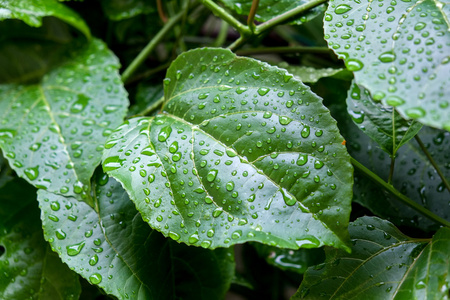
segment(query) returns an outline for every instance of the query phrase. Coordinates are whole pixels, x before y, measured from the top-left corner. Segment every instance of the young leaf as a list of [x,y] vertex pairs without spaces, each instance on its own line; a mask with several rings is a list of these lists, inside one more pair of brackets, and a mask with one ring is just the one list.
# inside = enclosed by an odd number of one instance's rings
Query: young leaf
[[128,102],[126,92],[122,85],[117,70],[120,66],[117,59],[100,40],[93,40],[89,44],[75,53],[71,59],[45,76],[40,84],[28,85],[0,85],[0,145],[12,168],[21,176],[37,187],[64,194],[81,194],[85,199],[88,195],[89,180],[96,166],[100,161],[103,145],[112,128],[116,127],[122,122]]
[[137,15],[150,13],[156,11],[156,1],[132,0],[102,0],[101,3],[103,9],[108,18],[112,20],[117,21],[131,18]]
[[[306,4],[312,0],[260,0],[258,8],[256,12],[255,19],[260,22],[264,22],[277,17],[282,14],[290,10],[302,5]],[[224,5],[233,10],[238,14],[247,16],[249,14],[252,4],[253,0],[220,0]],[[321,5],[309,10],[306,14],[305,14],[294,20],[290,23],[299,25],[311,20],[312,19],[317,16],[325,10],[324,6]]]
[[344,59],[348,69],[355,72],[355,83],[369,90],[374,100],[381,101],[385,105],[394,106],[403,117],[415,119],[426,125],[450,130],[450,108],[448,100],[448,86],[450,82],[450,60],[448,54],[450,50],[450,35],[448,19],[448,10],[442,8],[444,4],[436,0],[380,2],[375,5],[373,1],[331,0],[325,18],[325,37],[333,50]]
[[37,206],[35,189],[21,180],[16,179],[0,189],[0,298],[9,300],[36,299],[65,299],[78,299],[81,291],[78,276],[68,268],[50,248],[43,238],[39,214],[39,210]]
[[353,82],[348,94],[347,101],[347,109],[352,118],[353,122],[366,134],[380,145],[380,147],[392,157],[394,157],[400,147],[406,143],[416,135],[423,125],[415,121],[406,121],[391,107],[386,107],[379,103],[375,103],[367,90]]
[[281,247],[296,248],[303,247],[308,248],[329,245],[345,248],[352,190],[352,168],[335,123],[318,97],[286,71],[249,58],[242,58],[225,49],[198,49],[180,55],[172,64],[167,73],[165,95],[167,101],[162,113],[154,118],[134,118],[121,125],[110,137],[104,148],[103,169],[121,182],[143,216],[151,227],[180,242],[209,248],[224,247],[247,241],[257,241]]
[[309,268],[299,289],[292,299],[437,299],[444,299],[449,292],[450,244],[450,228],[442,228],[437,232],[431,241],[411,239],[398,231],[391,223],[377,218],[363,217],[351,224],[349,230],[353,242],[352,253],[350,254],[334,249],[328,249],[325,264]]
[[119,183],[104,174],[96,174],[92,183],[95,205],[95,209],[73,197],[67,197],[39,190],[38,194],[45,237],[64,262],[83,277],[102,288],[107,293],[122,299],[221,299],[228,289],[234,272],[233,250],[221,249],[214,251],[180,245],[151,230],[141,217]]
[[52,16],[60,19],[74,27],[84,34],[87,38],[91,38],[91,36],[89,28],[82,18],[75,12],[66,6],[55,0],[21,0],[19,1],[11,0],[0,1],[0,20],[11,19],[17,19],[21,20],[30,26],[37,27],[41,27],[43,18]]

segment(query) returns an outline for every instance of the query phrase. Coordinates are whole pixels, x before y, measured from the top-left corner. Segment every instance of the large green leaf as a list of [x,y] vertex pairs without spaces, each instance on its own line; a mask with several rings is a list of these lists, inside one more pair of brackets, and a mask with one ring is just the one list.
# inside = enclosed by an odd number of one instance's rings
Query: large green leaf
[[38,198],[42,212],[41,217],[43,224],[45,237],[64,262],[86,279],[102,288],[108,293],[122,299],[221,299],[228,289],[234,272],[232,250],[220,249],[214,251],[181,245],[152,230],[142,219],[120,184],[102,173],[94,175],[93,188],[95,209],[73,197],[69,197],[53,194],[43,190],[38,191]]
[[352,187],[352,168],[335,123],[318,97],[286,71],[252,59],[239,57],[225,49],[198,49],[182,54],[173,62],[167,73],[165,95],[167,101],[162,113],[154,118],[134,118],[121,125],[110,137],[104,150],[103,169],[122,183],[144,218],[151,227],[176,240],[193,245],[214,248],[250,241],[256,241],[288,248],[308,248],[329,245],[345,248]]
[[381,100],[383,104],[394,106],[403,117],[415,119],[429,126],[450,130],[450,113],[448,85],[450,84],[450,39],[448,5],[435,0],[376,2],[369,0],[359,1],[347,0],[341,1],[331,0],[325,18],[325,37],[333,50],[344,59],[348,69],[355,72],[355,80],[357,84],[368,89],[374,100]]
[[[257,9],[255,17],[256,21],[264,22],[274,18],[286,12],[299,6],[304,5],[312,0],[261,0]],[[238,14],[247,16],[249,14],[252,4],[253,0],[220,0],[223,4],[232,9]],[[296,19],[292,21],[292,24],[301,24],[310,20],[318,15],[325,10],[324,6],[320,5],[315,7],[311,9],[306,13],[300,16]]]
[[0,146],[8,159],[12,168],[21,176],[37,187],[64,194],[81,194],[84,198],[88,197],[89,180],[96,166],[100,161],[104,142],[112,130],[122,122],[128,102],[126,92],[122,86],[118,72],[119,64],[116,57],[99,40],[94,40],[80,50],[74,53],[71,59],[45,76],[40,84],[28,85],[0,85]]
[[344,69],[338,69],[328,68],[318,69],[311,67],[291,65],[285,62],[281,62],[278,66],[285,69],[292,74],[298,79],[304,83],[316,83],[320,79],[326,77],[337,77],[341,76],[345,78],[351,78],[352,73]]
[[0,20],[11,19],[18,19],[23,21],[30,26],[37,27],[41,27],[43,18],[52,16],[60,19],[74,27],[84,34],[87,38],[91,37],[89,28],[81,17],[75,12],[63,4],[62,4],[55,0],[22,0],[18,1],[14,0],[5,0],[0,2]]
[[412,239],[402,234],[389,222],[376,218],[363,217],[351,224],[349,230],[353,245],[351,254],[334,249],[328,249],[325,264],[310,268],[306,273],[304,280],[297,293],[291,299],[446,299],[449,293],[450,271],[450,228],[442,228],[437,232],[431,241]]
[[157,11],[156,10],[156,2],[152,1],[136,0],[102,0],[101,3],[104,10],[109,19],[117,21],[130,18],[140,14],[145,14]]
[[23,181],[16,179],[0,189],[0,299],[17,300],[29,299],[56,300],[78,299],[81,291],[78,276],[68,268],[50,248],[43,238],[36,197],[36,190]]
[[368,91],[354,83],[349,91],[347,99],[347,109],[354,122],[362,131],[379,144],[382,149],[388,153],[393,158],[400,147],[406,143],[417,134],[418,131],[422,128],[422,124],[415,121],[409,121],[405,120],[391,107],[387,107],[373,101]]

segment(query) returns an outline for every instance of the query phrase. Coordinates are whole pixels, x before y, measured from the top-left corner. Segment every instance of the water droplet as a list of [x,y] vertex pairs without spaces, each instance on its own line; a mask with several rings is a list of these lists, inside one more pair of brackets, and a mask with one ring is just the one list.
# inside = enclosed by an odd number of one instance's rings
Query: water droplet
[[240,230],[236,230],[238,231],[233,232],[231,236],[233,240],[234,239],[239,239],[242,235],[242,231]]
[[120,168],[125,160],[126,159],[120,159],[119,156],[113,156],[105,159],[103,163],[103,169],[105,172],[109,172],[117,169]]
[[62,240],[66,238],[66,233],[61,229],[57,229],[55,232],[56,237],[60,240]]
[[95,254],[90,258],[89,263],[92,267],[93,266],[97,264],[99,259],[97,254]]
[[418,118],[424,117],[426,114],[425,110],[423,108],[419,107],[415,107],[411,108],[408,108],[406,111],[406,115],[410,117],[415,119]]
[[60,209],[60,205],[59,202],[55,201],[54,201],[52,202],[51,202],[50,206],[53,211],[58,211]]
[[215,179],[217,175],[218,171],[219,170],[213,169],[212,170],[211,169],[207,175],[207,179],[209,182],[213,182]]
[[245,90],[246,92],[248,88],[244,87],[239,87],[236,89],[236,93],[239,94],[241,94],[245,92]]
[[82,94],[78,94],[78,98],[77,99],[71,106],[70,111],[73,113],[79,113],[83,111],[88,104],[90,99],[91,98],[89,98]]
[[82,242],[75,244],[67,246],[66,245],[67,254],[70,256],[75,256],[79,254],[83,248],[85,244],[85,242]]
[[297,165],[301,166],[305,165],[308,161],[308,155],[306,154],[300,154],[296,162]]
[[196,233],[192,234],[189,238],[188,241],[190,244],[194,244],[198,242],[199,240],[199,238],[198,233]]
[[98,284],[102,281],[102,277],[99,273],[96,273],[92,274],[89,278],[90,282],[93,284]]
[[317,238],[313,237],[307,237],[307,238],[296,240],[296,243],[299,247],[304,248],[316,248],[320,245],[320,241]]
[[388,51],[379,55],[378,59],[382,62],[384,63],[393,62],[396,58],[396,56],[394,52],[392,51]]
[[422,22],[418,22],[414,27],[414,30],[419,31],[425,28],[426,27],[426,23]]
[[426,284],[424,281],[425,280],[422,280],[418,281],[415,285],[415,286],[417,289],[421,289],[426,288],[427,285]]
[[14,138],[16,136],[17,132],[16,130],[3,128],[4,129],[0,129],[0,137],[1,139],[6,138]]
[[292,119],[286,116],[280,116],[279,119],[279,123],[282,125],[287,125],[292,122]]
[[169,237],[176,241],[177,240],[181,239],[180,238],[180,235],[179,234],[172,231],[169,231]]
[[350,71],[357,71],[361,70],[364,66],[362,62],[356,59],[354,59],[350,58],[345,61],[347,68]]
[[29,180],[35,180],[39,175],[39,170],[38,172],[39,166],[35,166],[37,167],[31,167],[24,170],[25,175],[27,176]]
[[234,189],[235,185],[233,181],[229,181],[226,185],[227,192],[228,191],[232,191]]
[[176,153],[178,150],[178,143],[179,142],[175,141],[169,146],[169,152],[172,153]]
[[324,165],[325,164],[321,161],[317,160],[314,162],[314,168],[317,169],[321,169]]
[[335,9],[334,12],[337,14],[343,14],[347,12],[352,9],[352,7],[348,5],[344,4],[340,4],[342,5],[338,5]]
[[305,125],[302,130],[301,132],[301,136],[304,138],[305,138],[309,137],[310,133],[310,126],[306,125]]
[[294,197],[289,193],[283,189],[279,190],[281,191],[283,198],[286,204],[286,205],[291,206],[295,205],[297,202],[296,198]]
[[161,129],[158,135],[158,141],[163,142],[165,142],[170,135],[172,131],[172,128],[170,126],[166,126]]
[[265,118],[266,119],[271,118],[271,117],[273,113],[269,111],[266,111],[263,116],[263,118]]
[[260,96],[263,96],[267,94],[270,90],[269,88],[262,87],[257,90],[257,91]]
[[401,98],[400,97],[391,95],[386,98],[386,104],[390,105],[391,106],[398,106],[406,102]]
[[219,207],[215,209],[212,214],[213,216],[213,217],[217,218],[218,217],[222,214],[223,210],[222,207]]

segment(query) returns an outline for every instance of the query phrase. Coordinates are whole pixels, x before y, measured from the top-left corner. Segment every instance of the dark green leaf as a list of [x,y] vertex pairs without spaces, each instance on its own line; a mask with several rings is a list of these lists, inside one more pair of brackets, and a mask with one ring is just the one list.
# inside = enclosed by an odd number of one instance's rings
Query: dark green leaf
[[88,27],[78,14],[66,6],[55,0],[22,0],[18,1],[14,0],[6,0],[0,2],[0,20],[11,19],[18,19],[23,21],[30,26],[37,27],[41,27],[43,18],[52,16],[60,19],[81,31],[87,38],[91,37],[89,28]]
[[331,0],[325,18],[325,36],[330,46],[340,57],[344,59],[348,69],[355,72],[355,80],[357,84],[369,90],[374,100],[381,101],[385,105],[394,106],[403,117],[415,119],[426,125],[450,130],[450,113],[448,85],[450,84],[450,59],[448,55],[450,48],[449,16],[447,7],[441,2],[433,0],[417,1],[400,1],[382,2],[375,4],[371,1],[356,1],[350,0],[339,1]]
[[[144,84],[140,83],[138,87],[136,94],[136,100],[134,105],[130,107],[128,114],[130,116],[141,114],[146,111],[147,108],[150,107],[164,96],[163,84],[157,85]],[[157,109],[154,110],[157,111]]]
[[225,49],[197,49],[181,55],[172,64],[167,73],[165,96],[167,101],[162,113],[155,118],[137,118],[127,121],[112,134],[105,147],[103,168],[122,183],[146,221],[155,229],[176,240],[193,245],[214,248],[250,241],[256,241],[288,248],[308,248],[329,245],[346,248],[347,228],[352,185],[352,168],[335,123],[319,98],[304,85],[283,70],[252,59],[238,57]]
[[156,1],[134,0],[102,0],[101,3],[104,10],[109,19],[117,21],[130,18],[140,14],[145,14],[157,11],[156,10]]
[[89,180],[96,166],[100,161],[104,142],[112,129],[122,122],[128,102],[127,94],[122,85],[117,70],[119,66],[117,59],[101,41],[93,40],[90,44],[75,53],[71,59],[45,76],[40,84],[30,85],[0,85],[0,116],[2,121],[0,125],[0,146],[8,159],[12,168],[21,176],[37,187],[64,194],[81,194],[84,198],[88,197]]
[[297,293],[292,299],[418,299],[444,299],[449,292],[450,244],[450,228],[442,228],[438,231],[431,241],[412,239],[399,232],[391,223],[377,218],[363,217],[350,224],[349,230],[353,245],[351,254],[335,249],[327,249],[327,260],[324,264],[309,268]]
[[[255,17],[256,21],[264,22],[274,18],[286,12],[299,6],[304,5],[312,0],[261,0],[257,9]],[[253,0],[219,0],[223,3],[228,7],[233,10],[238,14],[247,16],[249,14],[252,4]],[[305,22],[309,21],[318,15],[325,10],[325,6],[321,5],[309,10],[309,11],[303,15],[301,15],[296,19],[292,21],[292,24],[301,24]]]
[[184,246],[165,238],[157,232],[151,230],[141,217],[119,183],[103,174],[97,174],[92,185],[95,196],[95,209],[74,198],[53,194],[43,190],[38,191],[38,198],[42,212],[41,216],[43,224],[45,237],[50,243],[52,247],[71,268],[92,283],[102,288],[109,294],[114,295],[120,299],[221,299],[228,289],[234,272],[234,265],[232,251],[227,249],[219,249],[214,251]]
[[35,189],[23,181],[15,179],[0,189],[0,298],[9,300],[38,299],[52,300],[61,299],[78,299],[81,291],[78,276],[69,269],[50,248],[43,238],[36,198]]
[[322,249],[300,249],[296,250],[286,249],[282,249],[275,247],[254,243],[253,245],[257,251],[259,255],[265,259],[268,263],[277,267],[283,270],[296,272],[297,273],[302,274],[308,269],[306,268],[322,263],[325,257]]
[[367,90],[353,82],[352,86],[349,91],[347,99],[347,109],[352,118],[353,122],[366,134],[380,145],[380,147],[392,157],[394,157],[400,147],[413,138],[422,127],[422,124],[415,121],[405,121],[392,107],[384,106],[380,103],[375,103]]

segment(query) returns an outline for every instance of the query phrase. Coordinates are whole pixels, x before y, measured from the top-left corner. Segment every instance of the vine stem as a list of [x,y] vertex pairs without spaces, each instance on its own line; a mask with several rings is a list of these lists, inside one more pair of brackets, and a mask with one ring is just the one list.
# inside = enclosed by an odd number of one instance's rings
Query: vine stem
[[177,24],[184,15],[184,11],[181,11],[169,19],[161,29],[145,47],[131,63],[122,74],[122,82],[126,82],[130,77],[139,67],[170,30]]
[[314,0],[306,3],[286,12],[276,17],[257,26],[255,32],[257,35],[262,33],[274,27],[275,26],[285,22],[304,12],[317,6],[323,3],[327,2],[327,0]]
[[247,24],[252,31],[253,32],[255,28],[254,20],[256,12],[258,8],[259,4],[259,0],[253,0],[252,3],[252,5],[248,16],[247,23]]
[[419,212],[435,222],[447,227],[450,227],[450,222],[438,216],[432,212],[418,204],[406,196],[401,193],[391,185],[386,182],[377,175],[371,171],[351,156],[351,162],[353,166],[362,172],[368,177],[381,186],[387,190],[405,204]]
[[395,165],[395,157],[393,156],[392,158],[391,156],[390,172],[389,171],[388,184],[390,184],[391,186],[392,182],[394,173]]
[[287,53],[323,53],[327,54],[328,53],[332,53],[332,50],[327,47],[312,47],[296,46],[294,47],[276,47],[258,48],[248,49],[236,51],[237,56],[238,55],[250,55],[254,54]]
[[203,4],[209,8],[214,14],[218,16],[223,20],[225,21],[237,30],[241,35],[242,36],[248,36],[252,34],[252,32],[249,27],[244,25],[236,19],[234,17],[221,7],[215,3],[211,0],[202,0]]
[[428,150],[418,135],[415,135],[415,138],[421,149],[424,153],[440,177],[448,191],[450,192],[450,186],[444,175],[435,161],[432,157]]

